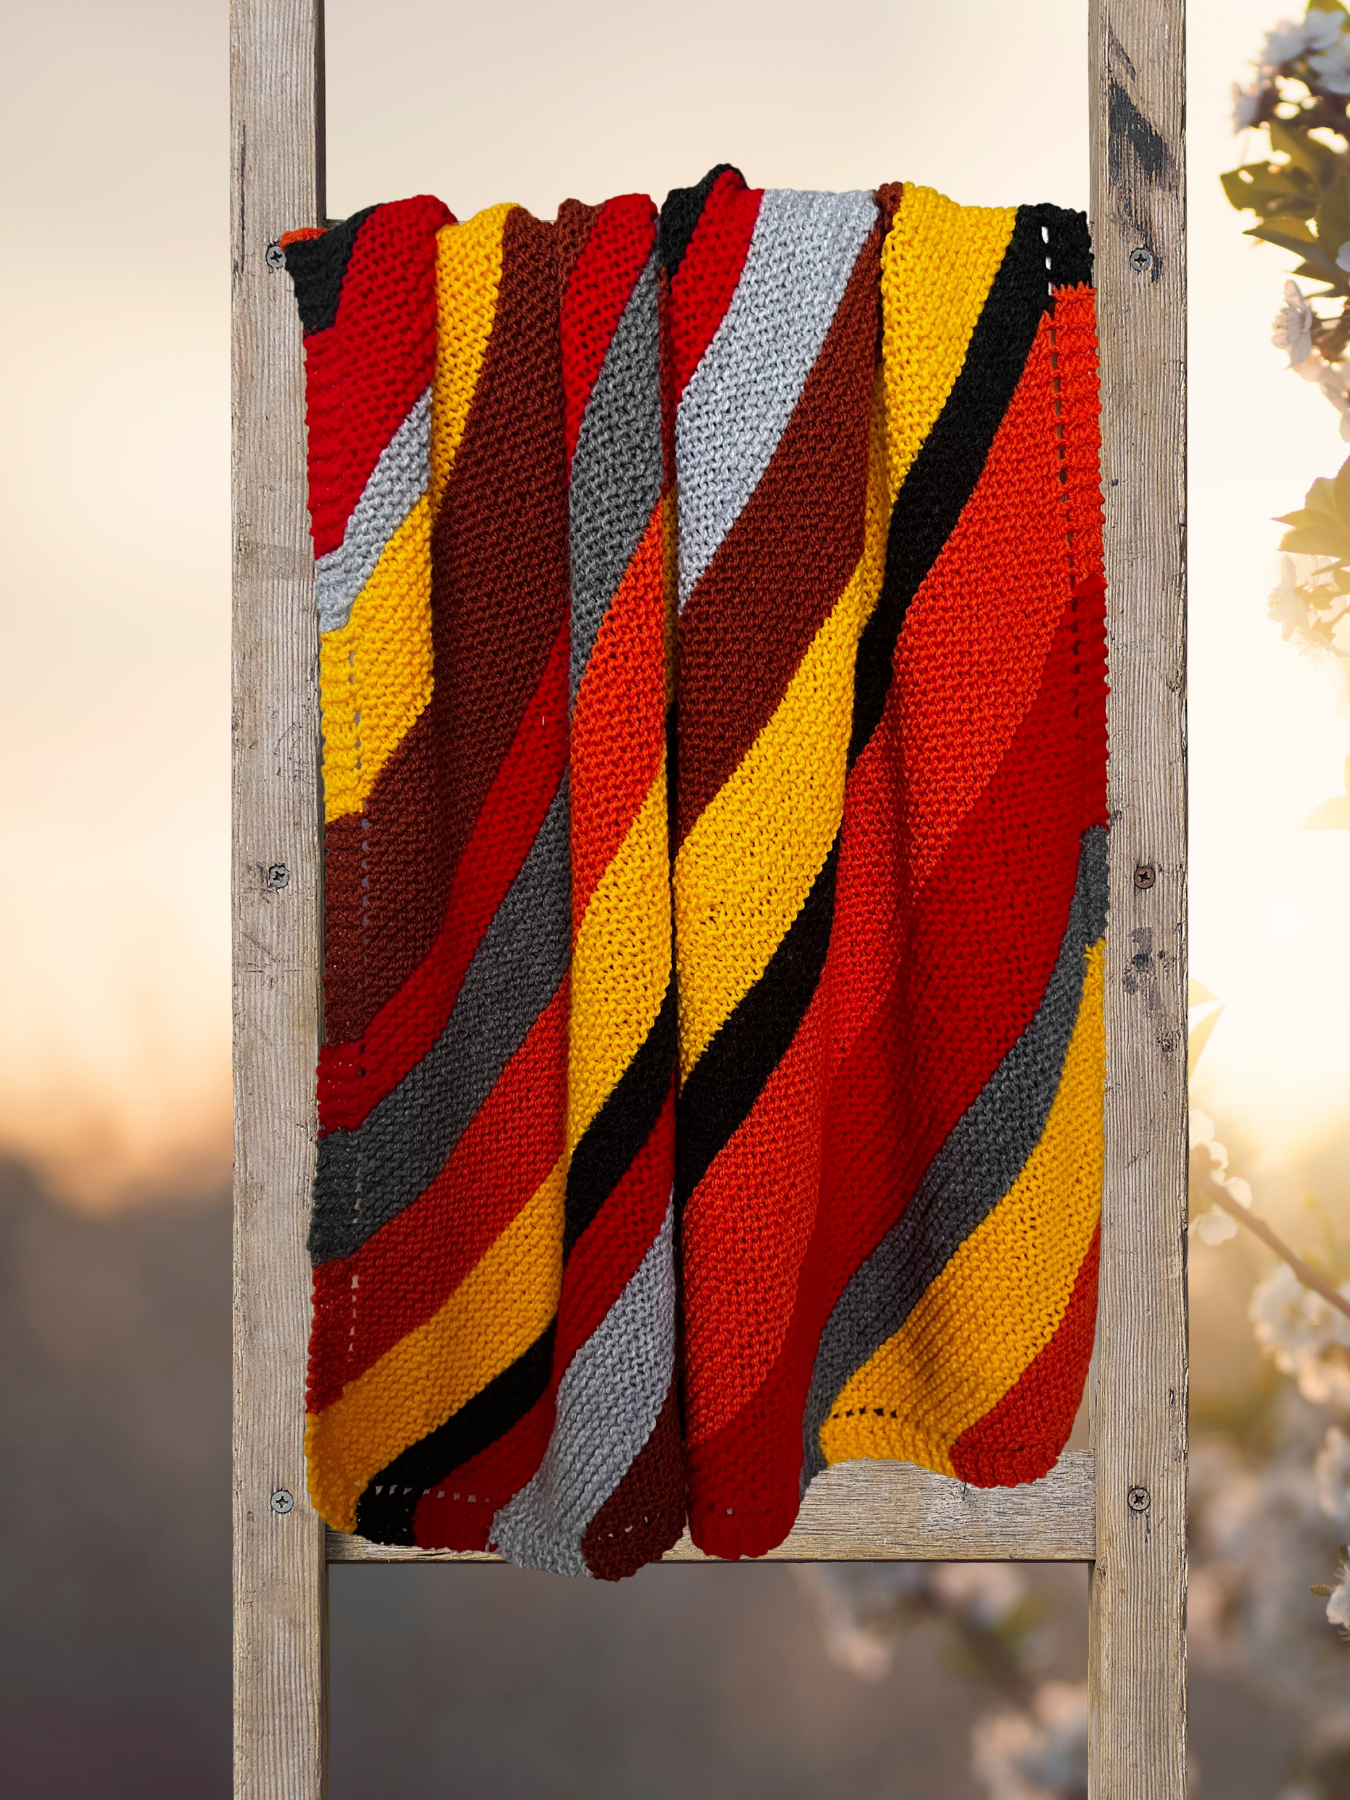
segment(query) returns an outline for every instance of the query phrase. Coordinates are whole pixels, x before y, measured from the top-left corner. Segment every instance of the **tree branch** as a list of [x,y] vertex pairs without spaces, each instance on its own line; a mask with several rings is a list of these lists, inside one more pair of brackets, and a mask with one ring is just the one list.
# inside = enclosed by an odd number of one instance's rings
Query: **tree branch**
[[1233,1218],[1252,1232],[1292,1269],[1299,1281],[1306,1287],[1316,1292],[1342,1313],[1350,1318],[1350,1301],[1334,1286],[1301,1258],[1261,1219],[1236,1202],[1222,1189],[1212,1195],[1215,1202]]

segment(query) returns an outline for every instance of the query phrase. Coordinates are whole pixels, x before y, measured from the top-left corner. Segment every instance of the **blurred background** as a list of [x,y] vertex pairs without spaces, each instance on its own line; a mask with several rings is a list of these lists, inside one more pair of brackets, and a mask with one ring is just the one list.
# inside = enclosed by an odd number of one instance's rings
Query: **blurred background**
[[[0,87],[9,250],[0,272],[6,428],[0,438],[4,629],[13,679],[0,712],[9,853],[0,895],[0,1308],[4,1537],[0,1705],[9,1795],[225,1795],[229,1782],[228,25],[224,0],[56,0],[9,14]],[[334,1800],[386,1785],[410,1796],[981,1796],[1017,1800],[1078,1793],[1086,1619],[1082,1570],[912,1570],[890,1578],[739,1567],[650,1570],[612,1590],[504,1569],[335,1568],[332,1580]],[[1087,202],[1086,0],[928,8],[901,1],[694,0],[676,13],[636,2],[327,0],[329,213],[429,190],[463,216],[506,197],[551,217],[562,199],[686,185],[724,159],[757,184],[841,188],[917,179],[968,203]],[[1284,514],[1343,459],[1335,412],[1268,342],[1291,256],[1245,239],[1217,178],[1239,160],[1230,94],[1276,21],[1276,0],[1191,0],[1189,33],[1191,394],[1191,959],[1215,1023],[1194,1082],[1205,1176],[1247,1183],[1260,1213],[1337,1282],[1350,1275],[1350,962],[1344,951],[1350,831],[1295,827],[1345,790],[1350,698],[1340,656],[1282,636],[1267,614]],[[1255,1239],[1200,1234],[1191,1252],[1196,1514],[1192,1701],[1195,1792],[1246,1800],[1331,1800],[1350,1794],[1350,1656],[1307,1586],[1336,1582],[1337,1542],[1350,1524],[1350,1336],[1310,1322]]]

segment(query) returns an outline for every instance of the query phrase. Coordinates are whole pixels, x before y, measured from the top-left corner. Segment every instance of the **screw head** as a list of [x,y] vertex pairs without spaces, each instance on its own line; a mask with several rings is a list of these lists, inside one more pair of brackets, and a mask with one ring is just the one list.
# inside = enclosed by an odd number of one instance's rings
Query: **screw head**
[[290,1513],[294,1505],[294,1500],[291,1492],[283,1488],[279,1488],[273,1492],[270,1498],[271,1509],[278,1515],[285,1515]]
[[1136,888],[1143,890],[1152,888],[1155,884],[1157,878],[1155,866],[1145,864],[1137,867],[1134,873],[1134,881]]
[[1147,1488],[1138,1484],[1129,1489],[1127,1495],[1127,1503],[1131,1510],[1137,1513],[1143,1513],[1150,1509],[1151,1497]]
[[274,891],[284,888],[289,884],[290,874],[286,864],[278,863],[268,867],[264,874],[264,885],[267,890]]
[[278,242],[268,243],[264,254],[266,263],[269,269],[276,271],[284,270],[286,263],[285,253]]
[[1132,250],[1129,255],[1129,265],[1135,273],[1148,273],[1154,266],[1154,255],[1148,248],[1140,246]]

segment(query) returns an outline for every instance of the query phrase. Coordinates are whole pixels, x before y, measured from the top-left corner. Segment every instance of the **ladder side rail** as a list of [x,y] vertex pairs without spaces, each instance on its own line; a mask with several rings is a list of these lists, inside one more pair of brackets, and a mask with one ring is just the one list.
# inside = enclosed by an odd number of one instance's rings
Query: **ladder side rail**
[[1101,352],[1110,672],[1111,885],[1106,967],[1107,1078],[1104,1213],[1097,1348],[1090,1388],[1091,1433],[1097,1468],[1097,1555],[1090,1584],[1090,1794],[1094,1800],[1182,1800],[1186,1790],[1185,1642],[1187,1409],[1186,1190],[1185,378],[1186,360],[1184,0],[1091,0],[1089,16],[1092,200]]
[[321,930],[316,616],[306,501],[303,371],[291,283],[267,251],[285,228],[324,221],[322,0],[231,0],[232,277],[233,743],[232,893],[235,1120],[234,1308],[234,1792],[237,1800],[322,1800],[327,1791],[327,1577],[323,1525],[308,1503],[304,1465],[304,1393],[310,1286],[305,1243],[316,1140],[314,1073],[320,1016]]

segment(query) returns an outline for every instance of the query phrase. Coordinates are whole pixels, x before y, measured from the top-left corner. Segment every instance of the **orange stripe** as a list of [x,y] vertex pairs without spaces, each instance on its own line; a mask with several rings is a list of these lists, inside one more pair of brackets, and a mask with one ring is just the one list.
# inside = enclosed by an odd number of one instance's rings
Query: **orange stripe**
[[658,503],[602,622],[579,689],[572,722],[572,808],[573,930],[578,928],[598,882],[621,846],[651,787],[663,752],[666,678],[664,663],[664,502]]
[[956,829],[996,770],[1039,686],[1044,658],[1069,593],[1070,573],[1062,510],[1044,504],[1044,496],[1059,490],[1059,462],[1051,361],[1050,322],[1044,319],[973,496],[907,613],[895,660],[902,701],[907,880],[911,894],[921,887]]

